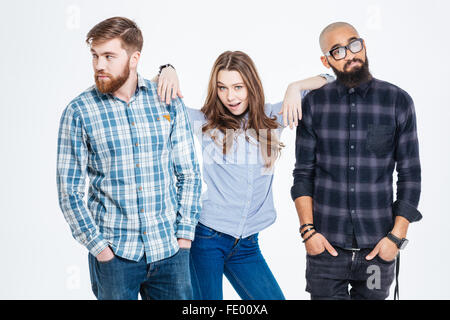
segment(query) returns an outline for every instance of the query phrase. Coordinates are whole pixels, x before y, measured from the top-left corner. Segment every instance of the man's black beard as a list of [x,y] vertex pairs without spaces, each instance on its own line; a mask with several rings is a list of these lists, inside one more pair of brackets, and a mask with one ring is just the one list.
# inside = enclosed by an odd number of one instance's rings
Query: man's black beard
[[334,72],[336,76],[338,81],[348,88],[353,88],[359,85],[372,79],[372,76],[369,70],[369,63],[366,55],[365,61],[364,63],[361,59],[355,58],[347,62],[344,66],[345,71],[346,66],[353,62],[357,62],[358,61],[362,63],[362,66],[353,71],[349,72],[344,71],[342,72],[333,67],[330,63],[330,65]]

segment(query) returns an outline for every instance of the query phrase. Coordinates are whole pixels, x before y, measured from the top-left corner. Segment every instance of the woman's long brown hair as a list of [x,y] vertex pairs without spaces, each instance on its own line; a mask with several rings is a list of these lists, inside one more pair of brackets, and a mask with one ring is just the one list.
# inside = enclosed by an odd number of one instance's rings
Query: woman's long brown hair
[[[247,133],[258,141],[265,164],[265,168],[271,168],[278,157],[283,146],[280,142],[277,134],[271,131],[277,129],[279,125],[275,118],[269,118],[264,111],[265,100],[262,84],[253,62],[249,56],[243,52],[239,51],[226,51],[219,56],[215,62],[211,73],[208,88],[208,94],[204,105],[201,110],[204,114],[207,122],[202,128],[202,132],[210,134],[211,138],[217,143],[217,138],[212,132],[217,129],[221,131],[224,135],[223,144],[223,153],[226,154],[231,148],[235,136],[235,132],[242,130]],[[218,96],[217,82],[218,74],[220,70],[235,71],[240,73],[248,92],[248,119],[242,128],[243,117],[234,115],[223,105]]]

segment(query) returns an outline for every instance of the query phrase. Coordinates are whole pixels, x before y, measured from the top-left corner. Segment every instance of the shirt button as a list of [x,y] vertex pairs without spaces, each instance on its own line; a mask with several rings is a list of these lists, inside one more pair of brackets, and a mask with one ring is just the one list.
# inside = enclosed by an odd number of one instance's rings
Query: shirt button
[[140,212],[143,213],[144,211],[144,209],[141,209]]
[[140,145],[137,143],[135,143],[135,146],[138,147]]
[[349,168],[352,170],[356,169],[352,166]]
[[350,189],[352,193],[353,192],[356,190],[353,188]]
[[144,232],[142,233],[145,235],[148,233]]
[[354,103],[352,103],[351,106],[354,107],[357,105]]
[[355,126],[355,124],[351,124],[351,127],[354,128]]
[[135,126],[135,122],[130,123],[133,125],[131,126]]
[[348,91],[350,94],[354,93],[355,89],[354,91],[354,88],[352,88]]
[[351,213],[354,214],[355,212],[355,210],[351,210]]
[[142,185],[141,187],[140,185],[139,190],[142,191],[143,189]]
[[139,168],[140,166],[139,162],[137,165],[136,163],[136,167]]
[[354,149],[354,145],[351,145],[351,149]]

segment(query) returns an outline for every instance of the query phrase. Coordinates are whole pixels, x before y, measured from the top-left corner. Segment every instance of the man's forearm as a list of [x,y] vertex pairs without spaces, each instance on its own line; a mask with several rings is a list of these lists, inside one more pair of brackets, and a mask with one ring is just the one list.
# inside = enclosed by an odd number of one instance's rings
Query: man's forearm
[[295,200],[295,204],[298,216],[300,223],[300,225],[307,224],[313,224],[313,198],[309,196],[300,196],[302,197],[299,197]]
[[395,223],[393,228],[391,232],[397,237],[400,238],[406,238],[407,234],[407,232],[410,222],[405,218],[401,216],[397,216],[395,219]]
[[97,226],[94,219],[90,213],[88,208],[83,199],[83,194],[74,193],[69,195],[69,191],[59,191],[59,199],[61,210],[63,211],[64,217],[68,223],[72,232],[73,237],[80,243],[87,248],[92,255],[96,256],[108,246],[108,242],[104,239]]

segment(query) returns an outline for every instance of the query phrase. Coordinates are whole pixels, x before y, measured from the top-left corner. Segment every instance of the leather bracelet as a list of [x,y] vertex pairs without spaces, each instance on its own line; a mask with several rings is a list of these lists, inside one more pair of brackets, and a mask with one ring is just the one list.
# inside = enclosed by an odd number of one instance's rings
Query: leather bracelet
[[301,229],[302,229],[307,226],[311,226],[314,227],[314,224],[312,224],[306,223],[308,224],[304,224],[300,226],[299,231],[301,234]]
[[303,240],[303,244],[304,243],[317,233],[315,230],[312,234],[305,239]]
[[316,228],[313,227],[309,228],[303,232],[301,234],[302,239],[303,237],[306,233],[307,233],[312,230],[316,230],[314,229]]

